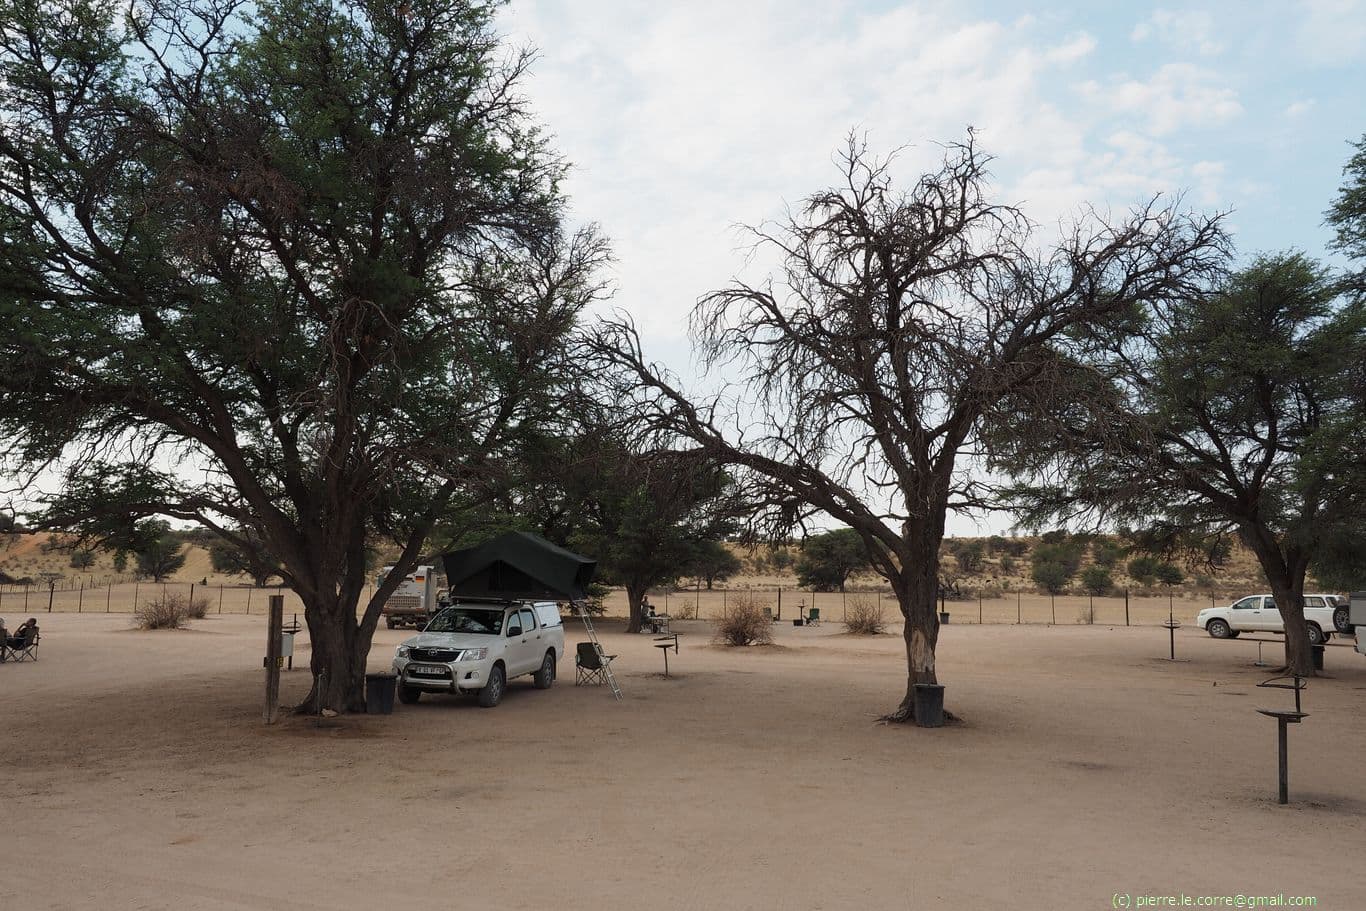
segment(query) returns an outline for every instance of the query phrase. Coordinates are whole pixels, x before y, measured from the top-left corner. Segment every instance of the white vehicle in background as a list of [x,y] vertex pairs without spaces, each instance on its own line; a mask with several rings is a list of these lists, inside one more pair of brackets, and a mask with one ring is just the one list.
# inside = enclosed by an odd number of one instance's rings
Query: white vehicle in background
[[391,668],[398,678],[398,697],[403,704],[418,703],[422,693],[477,694],[480,706],[493,707],[501,700],[509,680],[522,675],[532,675],[535,688],[548,689],[555,681],[557,662],[564,651],[564,632],[557,602],[512,602],[463,599],[438,611],[421,633],[398,646]]
[[[381,609],[387,628],[392,629],[402,626],[424,627],[439,607],[439,589],[440,577],[430,565],[415,567],[412,573],[408,574],[389,597]],[[381,571],[376,580],[377,585],[382,584],[394,567],[388,566]]]
[[[1262,631],[1284,634],[1283,620],[1272,595],[1260,594],[1242,598],[1228,606],[1207,608],[1200,611],[1196,619],[1197,626],[1205,630],[1214,638],[1223,639],[1236,638],[1241,632]],[[1336,596],[1320,594],[1305,594],[1304,599],[1304,612],[1311,644],[1318,645],[1328,641],[1340,620],[1335,615],[1341,610]]]

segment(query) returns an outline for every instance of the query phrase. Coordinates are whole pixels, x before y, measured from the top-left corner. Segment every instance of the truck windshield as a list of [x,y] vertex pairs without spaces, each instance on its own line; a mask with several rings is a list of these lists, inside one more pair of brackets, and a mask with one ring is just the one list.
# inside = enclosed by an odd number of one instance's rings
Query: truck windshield
[[503,610],[456,605],[443,609],[434,616],[424,631],[433,632],[480,634],[496,635],[501,631]]

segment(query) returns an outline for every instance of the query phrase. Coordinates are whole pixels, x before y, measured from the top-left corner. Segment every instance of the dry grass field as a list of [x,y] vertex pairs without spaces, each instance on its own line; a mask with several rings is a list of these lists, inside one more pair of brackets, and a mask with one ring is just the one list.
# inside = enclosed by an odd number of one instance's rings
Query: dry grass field
[[[575,688],[570,660],[549,692],[518,680],[498,708],[484,711],[465,699],[433,698],[386,715],[259,723],[264,618],[214,614],[183,631],[135,632],[127,615],[44,615],[40,662],[0,666],[7,729],[0,758],[6,813],[0,848],[7,869],[1,907],[20,909],[178,909],[495,908],[830,909],[1110,909],[1115,894],[1312,895],[1323,909],[1361,908],[1352,847],[1366,843],[1365,660],[1344,647],[1329,648],[1327,678],[1313,680],[1304,698],[1310,718],[1291,733],[1291,805],[1275,804],[1275,725],[1254,710],[1288,703],[1288,693],[1258,689],[1255,642],[1216,642],[1189,628],[1179,631],[1177,663],[1166,661],[1166,632],[1154,627],[949,625],[942,632],[939,671],[961,724],[937,730],[874,723],[895,702],[905,677],[900,637],[854,638],[832,623],[813,629],[778,625],[773,647],[733,650],[710,644],[710,623],[687,621],[669,680],[649,637],[606,632],[626,698],[617,704],[605,688]],[[406,633],[379,630],[371,666],[381,669]],[[308,687],[306,670],[284,675],[284,700],[298,700]]]

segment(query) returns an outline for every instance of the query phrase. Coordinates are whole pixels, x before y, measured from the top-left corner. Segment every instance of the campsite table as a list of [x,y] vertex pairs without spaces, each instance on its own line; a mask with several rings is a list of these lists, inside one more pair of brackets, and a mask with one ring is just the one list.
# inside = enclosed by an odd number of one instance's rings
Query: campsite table
[[671,617],[666,614],[658,614],[648,616],[644,618],[644,624],[649,626],[651,632],[657,635],[661,634],[666,635],[670,635],[670,625]]
[[673,648],[676,654],[678,651],[678,646],[679,634],[671,634],[656,637],[654,647],[662,650],[665,662],[665,678],[669,677],[668,662],[667,656],[669,648]]

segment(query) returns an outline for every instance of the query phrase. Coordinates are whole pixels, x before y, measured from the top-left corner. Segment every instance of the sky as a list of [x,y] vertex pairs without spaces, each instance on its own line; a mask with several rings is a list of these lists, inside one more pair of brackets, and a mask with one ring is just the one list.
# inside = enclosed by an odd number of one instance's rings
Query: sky
[[998,199],[1020,204],[1035,221],[1050,227],[1086,202],[1119,212],[1155,193],[1184,192],[1191,207],[1230,211],[1230,225],[1243,254],[1294,247],[1321,255],[1329,235],[1322,223],[1353,141],[1366,131],[1366,0],[1320,0],[1178,6],[1123,4],[898,3],[845,0],[694,0],[684,3],[590,0],[512,0],[500,23],[506,36],[540,51],[526,93],[573,169],[567,186],[577,220],[598,222],[615,245],[616,304],[633,315],[648,338],[663,346],[683,338],[686,315],[698,296],[728,282],[743,261],[736,225],[759,223],[836,179],[832,156],[850,129],[866,135],[874,152],[901,151],[896,172],[909,184],[939,153],[935,143],[962,139],[969,124],[994,162]]
[[[605,0],[512,0],[500,23],[511,42],[535,46],[540,54],[525,91],[573,169],[566,186],[575,220],[598,222],[615,247],[613,306],[629,313],[641,330],[647,354],[692,377],[685,321],[699,295],[724,286],[744,267],[744,240],[736,226],[761,224],[837,178],[832,155],[852,129],[878,154],[898,150],[894,174],[907,186],[942,155],[936,143],[961,140],[970,125],[991,156],[997,200],[1020,205],[1045,236],[1086,204],[1118,214],[1154,195],[1182,193],[1189,208],[1225,212],[1241,257],[1292,248],[1329,259],[1323,214],[1337,192],[1351,143],[1366,132],[1366,0],[1312,0],[1179,5],[1127,3],[875,2],[871,0],[692,0],[682,3]],[[986,528],[959,519],[950,531],[968,535]]]

